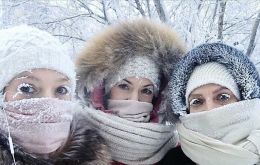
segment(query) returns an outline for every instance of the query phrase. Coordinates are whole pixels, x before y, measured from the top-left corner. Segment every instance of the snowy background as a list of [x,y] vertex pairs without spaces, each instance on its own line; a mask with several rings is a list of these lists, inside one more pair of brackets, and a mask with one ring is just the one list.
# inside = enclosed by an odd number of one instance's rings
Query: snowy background
[[72,57],[75,57],[90,37],[103,30],[105,26],[117,23],[121,21],[145,17],[164,22],[176,30],[183,38],[187,45],[188,50],[202,43],[209,42],[223,42],[236,47],[241,50],[251,58],[260,70],[260,28],[259,24],[260,18],[260,0],[0,0],[0,28],[8,27],[21,24],[26,24],[34,26],[47,31],[58,37],[70,50]]

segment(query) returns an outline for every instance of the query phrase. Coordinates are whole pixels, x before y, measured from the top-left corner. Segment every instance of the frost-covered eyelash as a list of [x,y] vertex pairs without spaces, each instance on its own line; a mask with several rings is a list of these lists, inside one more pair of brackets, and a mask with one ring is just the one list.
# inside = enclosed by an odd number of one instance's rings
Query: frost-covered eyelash
[[197,99],[192,99],[189,103],[190,107],[191,106],[193,105],[195,101],[200,101]]
[[22,87],[32,87],[32,85],[25,83],[21,83],[23,84],[19,84],[17,87],[17,91],[19,92],[23,92],[21,90]]

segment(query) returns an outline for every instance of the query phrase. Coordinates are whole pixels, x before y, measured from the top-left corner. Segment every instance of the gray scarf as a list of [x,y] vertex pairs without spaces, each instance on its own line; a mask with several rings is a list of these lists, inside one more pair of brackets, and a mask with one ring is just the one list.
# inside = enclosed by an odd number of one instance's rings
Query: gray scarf
[[88,114],[87,116],[93,125],[98,129],[100,133],[106,140],[110,148],[112,154],[112,158],[116,161],[127,164],[135,164],[144,165],[153,164],[161,160],[161,159],[167,152],[169,150],[177,145],[178,141],[176,130],[174,126],[155,123],[143,123],[130,121],[111,114],[106,113],[86,107],[85,109]]

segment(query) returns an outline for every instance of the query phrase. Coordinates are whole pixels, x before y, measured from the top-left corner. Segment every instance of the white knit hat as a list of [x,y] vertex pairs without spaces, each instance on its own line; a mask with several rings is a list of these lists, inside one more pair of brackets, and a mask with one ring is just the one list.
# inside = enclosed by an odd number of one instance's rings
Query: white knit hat
[[68,77],[72,84],[72,90],[74,94],[76,81],[76,76],[73,63],[69,56],[68,52],[56,38],[47,32],[42,31],[36,28],[25,25],[20,25],[12,28],[0,30],[0,91],[16,76],[21,73],[25,71],[30,71],[31,69],[44,68],[54,70],[63,74]]
[[153,84],[156,90],[158,90],[160,85],[159,70],[154,61],[152,61],[149,57],[145,56],[137,56],[137,57],[130,59],[121,67],[119,68],[118,72],[113,75],[112,77],[107,80],[106,85],[106,91],[109,91],[114,84],[115,86],[115,84],[123,79],[130,77],[139,77],[149,79]]
[[233,77],[229,72],[225,66],[216,62],[212,62],[204,64],[203,64],[196,67],[195,68],[192,73],[189,80],[188,80],[185,97],[186,99],[186,105],[188,105],[188,98],[191,92],[195,89],[204,85],[209,84],[211,83],[220,85],[225,87],[232,91],[238,100],[240,100],[240,94],[238,86]]

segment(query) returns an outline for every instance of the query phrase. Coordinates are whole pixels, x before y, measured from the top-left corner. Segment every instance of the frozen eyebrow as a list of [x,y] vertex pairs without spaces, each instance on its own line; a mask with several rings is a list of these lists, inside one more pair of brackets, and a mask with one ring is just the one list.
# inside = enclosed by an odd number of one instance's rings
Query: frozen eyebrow
[[15,78],[19,80],[20,79],[29,79],[37,81],[41,81],[39,79],[33,76],[27,75],[19,77]]
[[22,76],[20,77],[15,78],[18,79],[16,80],[28,78],[28,76]]

